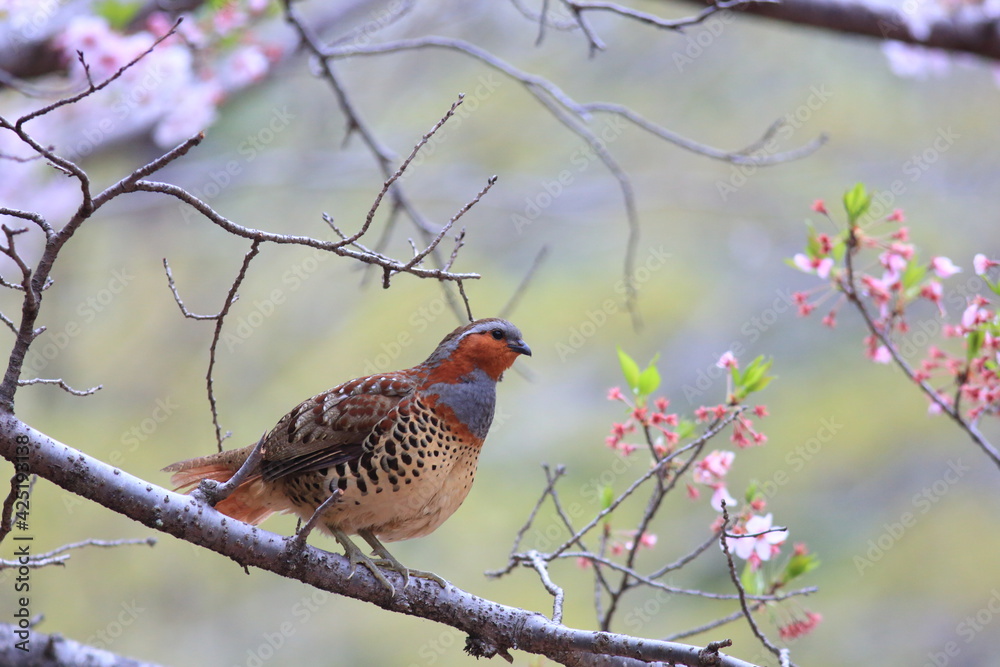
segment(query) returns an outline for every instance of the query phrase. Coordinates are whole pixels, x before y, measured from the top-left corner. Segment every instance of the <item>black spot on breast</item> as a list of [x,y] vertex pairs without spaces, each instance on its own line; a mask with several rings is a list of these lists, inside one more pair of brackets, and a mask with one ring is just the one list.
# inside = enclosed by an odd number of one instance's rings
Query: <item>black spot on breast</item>
[[[342,491],[346,491],[348,484],[348,480],[346,477],[342,477],[337,480],[337,487]],[[318,490],[318,485],[316,486],[317,490]]]
[[364,477],[359,477],[355,480],[358,490],[364,495],[366,495],[368,491],[367,488],[367,484]]
[[400,457],[404,465],[409,466],[412,464],[413,460],[409,454],[403,453]]
[[387,453],[391,456],[395,456],[397,452],[396,443],[395,439],[388,439],[384,444],[384,448]]

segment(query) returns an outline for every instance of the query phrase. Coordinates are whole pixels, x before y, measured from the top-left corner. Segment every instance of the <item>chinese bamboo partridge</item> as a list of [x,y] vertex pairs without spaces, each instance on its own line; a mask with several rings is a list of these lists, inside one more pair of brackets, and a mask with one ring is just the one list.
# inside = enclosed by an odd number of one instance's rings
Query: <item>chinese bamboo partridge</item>
[[[317,525],[340,542],[351,562],[351,574],[360,562],[391,590],[378,565],[399,572],[407,583],[411,572],[399,563],[381,543],[426,536],[444,522],[463,502],[473,482],[480,451],[494,416],[496,384],[519,355],[532,355],[519,330],[506,320],[490,318],[464,325],[446,336],[426,361],[410,369],[355,379],[308,399],[286,414],[263,439],[260,463],[234,492],[215,506],[222,514],[256,525],[275,512],[292,512],[308,520],[335,489],[340,491],[340,498],[327,506]],[[165,468],[180,489],[189,489],[205,478],[225,483],[251,455],[254,445],[176,463]],[[359,534],[380,558],[373,562],[347,536]],[[414,575],[440,578],[413,570]]]

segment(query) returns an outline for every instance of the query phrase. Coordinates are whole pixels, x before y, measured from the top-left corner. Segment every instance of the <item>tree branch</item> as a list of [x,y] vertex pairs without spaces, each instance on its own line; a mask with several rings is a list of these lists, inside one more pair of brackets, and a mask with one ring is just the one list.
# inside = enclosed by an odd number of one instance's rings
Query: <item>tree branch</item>
[[[554,623],[540,614],[492,602],[450,586],[442,587],[432,582],[414,581],[403,589],[401,577],[394,596],[368,572],[360,569],[351,578],[348,559],[304,544],[300,550],[288,550],[287,543],[295,537],[283,537],[228,518],[190,496],[174,493],[107,465],[24,424],[9,413],[0,415],[0,455],[12,461],[15,457],[15,438],[28,439],[30,471],[62,487],[147,526],[222,554],[245,567],[252,566],[306,583],[319,589],[366,601],[382,608],[447,624],[469,634],[477,651],[517,649],[544,655],[561,663],[592,655],[630,658],[622,664],[657,661],[696,666],[702,665],[701,649],[694,646],[570,628]],[[750,663],[720,654],[715,664],[725,667],[751,667]],[[400,576],[387,571],[386,577]]]
[[[856,2],[841,2],[837,0],[783,0],[779,3],[767,2],[746,4],[734,11],[790,23],[809,26],[846,34],[869,37],[884,41],[888,40],[960,53],[968,53],[995,60],[1000,60],[1000,26],[995,19],[984,17],[979,20],[943,19],[932,23],[926,33],[914,29],[903,14],[889,7],[878,7]],[[711,5],[711,0],[684,0],[697,5]]]

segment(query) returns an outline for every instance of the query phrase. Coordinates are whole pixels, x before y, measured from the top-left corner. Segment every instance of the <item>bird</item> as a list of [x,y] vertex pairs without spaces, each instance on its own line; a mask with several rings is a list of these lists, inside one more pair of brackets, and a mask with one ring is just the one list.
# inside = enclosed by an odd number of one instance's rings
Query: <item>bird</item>
[[[318,529],[335,537],[350,561],[350,577],[360,563],[394,595],[395,589],[378,568],[399,572],[407,587],[411,574],[446,583],[433,573],[407,569],[381,544],[425,536],[439,527],[464,501],[474,481],[479,455],[493,420],[498,382],[519,356],[533,354],[518,328],[503,318],[485,318],[460,326],[446,336],[425,361],[409,369],[360,377],[313,396],[292,409],[257,444],[173,463],[165,468],[179,491],[190,491],[203,480],[228,481],[259,446],[258,462],[247,469],[248,476],[214,508],[232,518],[256,525],[275,513],[294,513],[307,522],[332,495],[337,495],[314,520]],[[369,558],[348,536],[363,537],[378,558]]]

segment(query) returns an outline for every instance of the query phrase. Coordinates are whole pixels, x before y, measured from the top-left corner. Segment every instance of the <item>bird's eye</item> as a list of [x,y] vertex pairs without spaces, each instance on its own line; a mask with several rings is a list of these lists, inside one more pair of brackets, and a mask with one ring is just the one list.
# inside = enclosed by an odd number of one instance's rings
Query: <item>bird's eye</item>
[[501,340],[504,338],[504,334],[501,329],[497,328],[492,330],[491,333],[492,337],[496,340]]

